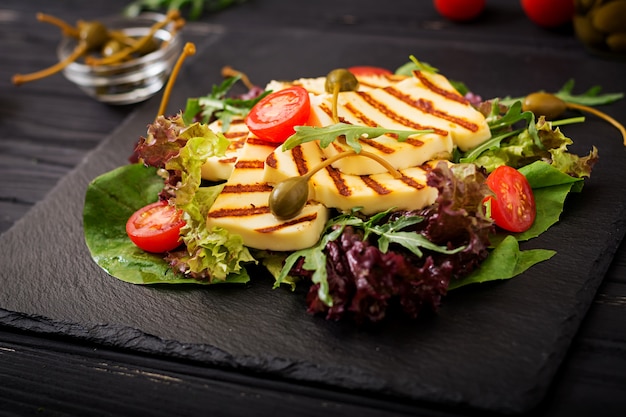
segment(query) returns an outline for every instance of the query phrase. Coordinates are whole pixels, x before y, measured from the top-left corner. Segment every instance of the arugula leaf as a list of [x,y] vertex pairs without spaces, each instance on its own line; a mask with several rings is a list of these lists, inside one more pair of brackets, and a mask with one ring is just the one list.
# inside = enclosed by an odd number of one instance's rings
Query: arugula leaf
[[439,70],[427,63],[419,61],[413,54],[409,56],[410,61],[404,64],[395,70],[395,74],[398,75],[412,76],[413,71],[422,71],[430,73],[438,73]]
[[282,145],[282,150],[286,151],[304,143],[319,140],[321,148],[325,148],[341,136],[345,138],[347,144],[354,149],[357,153],[361,151],[362,147],[359,142],[360,137],[367,137],[372,138],[387,134],[396,135],[398,141],[406,141],[410,136],[428,133],[432,133],[432,130],[400,130],[388,129],[380,127],[374,127],[354,125],[340,122],[335,124],[323,127],[305,126],[295,126],[295,133],[288,138]]
[[[624,97],[624,93],[609,93],[601,94],[601,87],[597,85],[590,88],[585,92],[581,94],[574,94],[573,90],[575,83],[574,79],[569,79],[557,92],[551,93],[555,96],[566,102],[589,106],[595,106],[609,104],[621,99]],[[517,101],[523,101],[524,97],[507,97],[500,99],[500,103],[508,106]]]
[[186,107],[183,113],[183,119],[186,124],[190,124],[196,121],[206,124],[211,122],[216,119],[222,120],[222,132],[227,131],[233,117],[245,117],[253,106],[262,98],[271,92],[269,91],[264,91],[252,98],[248,99],[227,96],[232,87],[241,79],[241,75],[237,75],[226,78],[221,84],[213,86],[211,91],[208,95],[187,99]]
[[[378,235],[378,247],[381,252],[386,253],[391,243],[399,244],[420,258],[423,256],[422,248],[441,253],[450,254],[457,253],[465,249],[465,245],[454,249],[448,249],[444,246],[440,246],[433,243],[421,234],[413,232],[403,232],[403,230],[419,222],[423,221],[423,217],[419,216],[401,217],[395,220],[386,222],[382,224],[375,224],[383,218],[383,215],[371,218],[365,222],[362,221],[360,225],[353,224],[351,225],[360,226],[364,231],[364,240],[371,234]],[[382,214],[387,214],[392,210],[388,210]]]
[[[324,233],[321,239],[315,246],[305,249],[293,252],[286,258],[282,269],[276,280],[273,288],[277,288],[284,283],[289,283],[293,287],[292,280],[289,279],[288,274],[300,258],[304,258],[304,263],[303,268],[314,271],[311,279],[314,284],[319,284],[318,297],[328,306],[333,306],[333,301],[329,292],[327,271],[326,268],[326,257],[324,250],[328,243],[337,239],[341,234],[343,227],[340,227],[327,233]],[[333,219],[328,223],[327,230],[333,223]]]
[[366,240],[369,235],[374,234],[378,236],[377,242],[379,250],[383,253],[387,252],[390,244],[395,243],[400,245],[419,257],[423,256],[422,248],[441,253],[450,254],[457,253],[465,249],[465,245],[454,249],[434,244],[421,234],[414,232],[403,232],[402,230],[422,221],[424,217],[418,216],[404,216],[392,221],[387,221],[382,224],[376,224],[386,218],[393,209],[378,213],[366,220],[355,215],[359,209],[355,209],[351,214],[342,214],[328,221],[323,236],[315,246],[291,253],[286,259],[282,269],[275,282],[274,288],[286,283],[293,287],[293,281],[289,279],[289,273],[300,258],[304,259],[302,268],[313,272],[312,283],[319,284],[318,295],[319,299],[326,305],[330,307],[334,304],[329,291],[327,269],[327,258],[324,251],[328,243],[337,239],[341,234],[346,226],[350,226],[364,230],[363,239]]

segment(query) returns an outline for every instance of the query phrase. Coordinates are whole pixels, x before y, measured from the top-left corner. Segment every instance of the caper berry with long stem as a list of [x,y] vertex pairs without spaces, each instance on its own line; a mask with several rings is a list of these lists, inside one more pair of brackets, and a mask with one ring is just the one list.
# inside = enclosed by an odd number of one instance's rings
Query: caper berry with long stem
[[343,91],[356,91],[359,85],[358,81],[354,75],[346,69],[334,69],[326,76],[325,87],[326,93],[333,93],[332,102],[332,117],[334,123],[339,123],[339,119],[337,110],[338,94]]
[[308,200],[309,190],[309,180],[316,173],[342,158],[357,155],[367,157],[376,161],[386,168],[394,178],[401,178],[402,174],[384,159],[377,155],[366,151],[357,152],[353,150],[349,150],[335,155],[323,161],[305,174],[301,176],[291,177],[276,184],[270,194],[268,202],[270,210],[274,216],[285,221],[298,215],[306,204]]
[[181,19],[179,10],[170,10],[165,19],[156,23],[152,26],[147,34],[132,44],[112,55],[100,58],[90,57],[86,58],[86,63],[93,66],[100,65],[111,65],[120,62],[135,53],[150,45],[156,32],[160,29],[171,23]]
[[188,56],[192,56],[196,53],[196,49],[195,44],[189,42],[185,44],[182,52],[172,70],[165,88],[158,111],[157,116],[163,115],[168,104],[172,89],[184,61]]
[[12,80],[15,85],[20,85],[24,83],[34,81],[57,73],[86,53],[91,50],[98,49],[102,47],[109,38],[107,29],[103,24],[97,21],[87,22],[82,21],[77,24],[77,34],[79,41],[73,52],[68,57],[49,68],[25,75],[19,74],[14,75]]
[[522,104],[523,111],[530,111],[539,116],[543,115],[549,120],[554,120],[564,113],[568,108],[590,113],[605,120],[619,130],[622,135],[624,144],[626,147],[626,130],[623,125],[613,118],[605,113],[594,108],[580,104],[567,102],[552,94],[544,92],[536,92],[525,97]]

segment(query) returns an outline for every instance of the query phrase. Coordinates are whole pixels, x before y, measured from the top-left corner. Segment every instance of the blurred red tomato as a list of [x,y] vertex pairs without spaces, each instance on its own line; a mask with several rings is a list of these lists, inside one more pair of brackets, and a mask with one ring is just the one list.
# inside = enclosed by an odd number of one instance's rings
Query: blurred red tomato
[[485,0],[434,0],[434,5],[437,11],[444,17],[453,21],[468,21],[476,18],[481,14],[485,7]]
[[539,26],[547,28],[555,28],[563,25],[571,21],[574,15],[575,9],[574,4],[574,0],[521,0],[521,4],[524,12],[529,19],[534,23]]

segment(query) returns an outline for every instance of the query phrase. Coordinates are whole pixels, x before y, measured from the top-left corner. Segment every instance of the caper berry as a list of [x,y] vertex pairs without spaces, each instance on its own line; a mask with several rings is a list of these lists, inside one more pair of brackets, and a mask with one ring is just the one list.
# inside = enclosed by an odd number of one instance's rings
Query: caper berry
[[102,56],[110,56],[124,49],[125,45],[123,43],[116,39],[112,39],[105,43],[105,44],[102,49],[101,54],[102,52]]
[[604,33],[614,33],[623,32],[626,27],[626,0],[620,0],[606,3],[601,6],[593,13],[592,20],[594,27]]
[[326,77],[325,86],[325,91],[332,94],[335,90],[335,86],[339,86],[339,91],[357,91],[359,83],[355,76],[351,72],[346,69],[335,69],[330,72]]
[[78,21],[79,38],[80,42],[84,42],[88,50],[100,49],[110,38],[108,31],[104,24],[98,21],[91,21],[87,22],[83,21]]
[[139,49],[135,52],[141,56],[143,56],[153,52],[159,49],[159,43],[156,38],[153,36],[144,41],[146,42],[141,44],[140,45]]
[[548,120],[554,120],[566,111],[567,105],[564,101],[552,94],[543,92],[538,92],[527,95],[523,101],[522,106],[523,111],[530,111],[538,116],[544,116]]
[[581,104],[563,101],[558,97],[552,94],[543,92],[538,92],[527,95],[522,104],[522,110],[532,112],[538,116],[544,116],[548,120],[554,120],[562,114],[568,109],[573,109],[590,113],[605,120],[619,130],[622,136],[624,145],[626,146],[626,128],[619,122],[607,114],[599,110],[589,106]]
[[309,176],[301,176],[299,177],[292,177],[280,182],[275,186],[270,194],[269,201],[269,206],[271,211],[274,216],[280,219],[289,219],[298,215],[307,202],[309,193],[309,186],[308,184]]

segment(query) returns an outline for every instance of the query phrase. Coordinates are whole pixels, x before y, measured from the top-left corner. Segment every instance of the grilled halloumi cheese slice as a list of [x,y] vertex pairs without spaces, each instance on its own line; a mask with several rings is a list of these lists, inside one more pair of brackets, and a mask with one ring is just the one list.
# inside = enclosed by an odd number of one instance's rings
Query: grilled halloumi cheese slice
[[[366,91],[348,91],[339,93],[337,113],[341,121],[352,124],[401,130],[432,130],[433,133],[416,135],[403,142],[398,142],[392,135],[388,135],[360,140],[364,150],[374,153],[384,158],[396,169],[418,166],[432,159],[443,159],[450,156],[455,145],[462,150],[470,149],[490,138],[491,134],[484,116],[471,106],[469,102],[454,89],[447,79],[442,75],[415,71],[413,76],[391,85]],[[342,159],[332,165],[346,174],[365,175],[385,172],[384,168],[374,161],[355,156]],[[326,94],[313,98],[312,108],[317,118],[317,125],[324,126],[332,124],[332,95]],[[348,145],[336,140],[332,145],[323,150],[328,157],[351,149]]]
[[298,250],[312,246],[319,240],[329,216],[329,209],[318,203],[307,204],[299,215],[287,221],[278,220],[270,211],[268,203],[272,187],[262,179],[266,156],[275,149],[275,145],[267,143],[251,135],[241,149],[232,174],[209,211],[207,219],[207,227],[222,227],[230,232],[241,236],[245,245],[252,248],[282,251]]
[[[437,164],[440,160],[432,160],[423,165],[400,170],[401,178],[395,178],[388,172],[369,175],[358,175],[346,174],[331,166],[319,171],[312,176],[309,182],[310,186],[309,200],[320,202],[327,207],[347,211],[357,207],[362,207],[361,212],[368,215],[380,212],[392,208],[400,210],[415,210],[433,204],[438,194],[437,190],[426,185],[426,176],[429,170]],[[303,175],[321,163],[326,158],[318,142],[308,142],[284,152],[278,149],[267,157],[264,175],[264,180],[271,184],[275,184],[290,177]]]
[[223,132],[222,120],[218,120],[210,124],[209,127],[212,131],[223,133],[226,138],[230,141],[229,145],[223,156],[215,156],[208,158],[201,168],[201,177],[206,180],[213,181],[220,181],[228,179],[231,175],[240,152],[246,142],[249,132],[243,118],[233,118],[225,132]]
[[[234,117],[225,132],[221,121],[219,120],[210,124],[209,128],[215,132],[222,132],[231,143],[223,156],[210,157],[203,166],[201,174],[203,179],[211,181],[220,181],[228,179],[233,171],[236,161],[248,135],[249,131],[245,123],[244,118]],[[277,91],[293,85],[298,85],[304,87],[313,96],[325,94],[325,85],[326,77],[319,77],[315,78],[302,78],[292,81],[270,81],[265,88],[266,91]],[[371,76],[359,76],[359,91],[367,91],[372,89],[396,84],[406,78],[405,76],[387,75],[373,75]],[[310,123],[316,123],[317,119],[313,119]]]
[[[301,86],[306,89],[309,93],[316,95],[322,95],[327,94],[325,89],[326,77],[306,78],[302,78],[291,81],[281,81],[273,80],[266,86],[266,90],[277,91],[294,85]],[[359,83],[358,87],[358,91],[368,91],[372,89],[395,85],[408,77],[400,75],[382,75],[360,75],[356,76]]]

